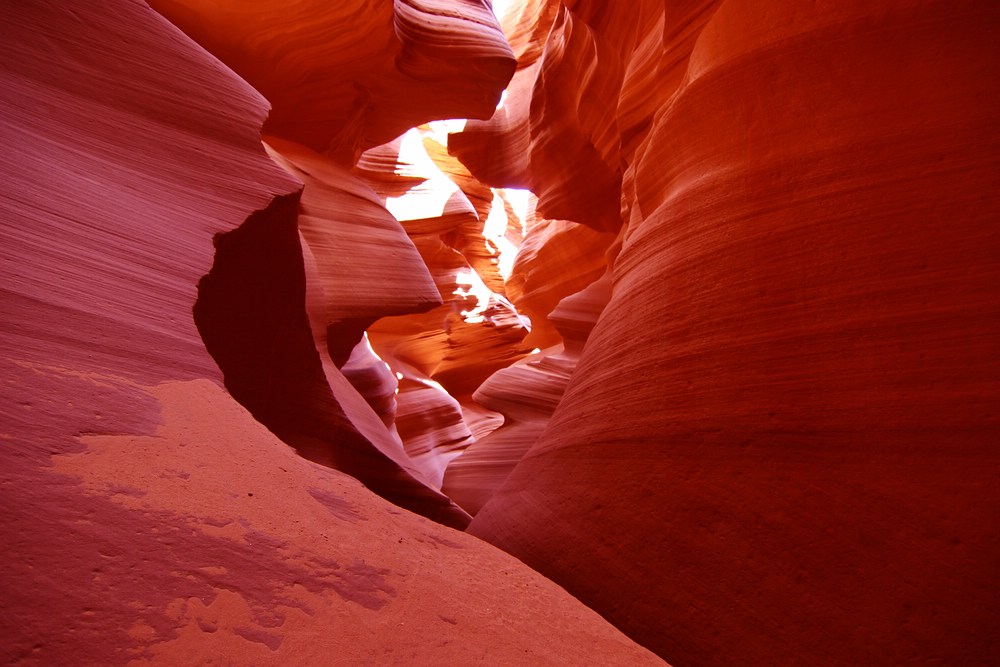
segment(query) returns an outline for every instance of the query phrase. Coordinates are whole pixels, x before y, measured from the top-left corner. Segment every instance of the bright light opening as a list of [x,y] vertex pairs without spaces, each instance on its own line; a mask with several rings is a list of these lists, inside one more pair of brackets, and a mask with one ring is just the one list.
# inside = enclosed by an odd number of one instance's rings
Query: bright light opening
[[[416,175],[426,178],[426,182],[416,185],[400,196],[386,198],[386,207],[399,221],[410,221],[440,217],[445,211],[447,205],[458,188],[447,176],[442,173],[424,148],[423,135],[419,129],[413,128],[400,137],[399,159],[401,166],[396,171],[408,175]],[[454,121],[440,121],[438,130],[446,135],[446,131],[458,131],[450,128],[461,127]],[[463,127],[465,121],[460,121]]]
[[507,214],[504,200],[499,190],[493,190],[494,196],[490,212],[484,224],[482,233],[487,248],[496,261],[500,275],[506,280],[510,277],[517,251],[517,247],[506,236],[510,221]]
[[501,21],[508,10],[512,0],[493,0],[492,7],[494,13],[499,23]]
[[447,135],[450,133],[458,133],[464,130],[467,120],[465,119],[451,119],[447,120],[430,121],[428,125],[430,129],[429,135],[440,144],[447,146]]
[[489,305],[492,292],[484,283],[477,273],[471,270],[463,270],[457,274],[456,281],[459,286],[452,294],[465,298],[474,297],[477,302],[473,308],[461,311],[464,321],[471,324],[484,322],[485,318],[484,314]]
[[510,204],[514,212],[521,221],[521,229],[522,233],[526,232],[529,221],[529,215],[533,215],[534,207],[536,199],[534,194],[530,190],[507,188],[502,190],[503,195]]

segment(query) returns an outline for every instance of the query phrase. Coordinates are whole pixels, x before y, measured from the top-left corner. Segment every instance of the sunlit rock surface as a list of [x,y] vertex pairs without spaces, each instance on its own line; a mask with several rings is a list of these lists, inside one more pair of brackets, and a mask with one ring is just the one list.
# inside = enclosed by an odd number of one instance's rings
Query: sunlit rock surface
[[504,423],[500,428],[477,439],[448,467],[442,490],[466,511],[475,514],[488,501],[542,433],[562,397],[589,334],[610,298],[611,276],[610,272],[581,291],[561,301],[549,316],[564,340],[563,344],[544,350],[494,374],[481,385],[473,397],[477,403],[503,415]]
[[1000,286],[998,102],[997,5],[979,2],[778,2],[603,3],[581,0],[562,7],[548,38],[531,94],[528,163],[512,165],[538,192],[540,211],[606,229],[625,224],[621,253],[614,260],[612,294],[550,424],[474,521],[470,529],[550,576],[643,644],[677,665],[989,664],[999,651],[997,494]]
[[[372,235],[409,263],[417,256],[405,235],[395,235],[350,175],[324,182],[327,165],[312,163],[300,172],[307,187],[267,156],[259,136],[269,105],[259,93],[141,2],[13,2],[0,17],[0,139],[6,150],[0,169],[0,366],[4,367],[0,407],[0,537],[6,561],[1,577],[0,652],[4,663],[31,665],[207,664],[272,665],[359,664],[662,664],[564,591],[492,546],[391,505],[342,472],[303,458],[353,457],[372,486],[383,473],[398,481],[399,501],[450,523],[465,515],[417,477],[422,475],[387,426],[390,379],[364,370],[377,364],[365,351],[327,341],[340,316],[369,317],[364,304],[330,301],[342,288],[326,253],[336,242],[316,220],[342,217],[336,201],[350,191],[359,217],[368,212]],[[415,307],[437,301],[427,270],[410,276]],[[315,155],[285,150],[284,158],[300,168]],[[452,47],[431,41],[419,53]]]
[[[438,488],[447,465],[477,438],[466,414],[484,409],[473,401],[472,394],[490,375],[524,357],[529,351],[529,321],[518,313],[504,294],[507,284],[503,275],[512,262],[512,252],[521,241],[522,220],[509,207],[501,192],[496,193],[475,179],[439,142],[440,131],[433,126],[411,130],[398,139],[365,152],[354,171],[373,188],[399,220],[437,284],[441,305],[429,312],[384,318],[368,328],[372,347],[399,378],[397,430],[409,455],[429,469]],[[493,422],[480,436],[499,426]],[[383,263],[390,270],[396,263]]]

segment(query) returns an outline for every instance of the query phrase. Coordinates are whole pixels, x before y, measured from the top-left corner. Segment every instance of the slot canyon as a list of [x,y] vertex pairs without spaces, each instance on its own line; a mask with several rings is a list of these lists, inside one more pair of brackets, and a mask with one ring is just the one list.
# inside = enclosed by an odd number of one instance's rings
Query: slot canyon
[[251,0],[8,0],[0,17],[0,509],[0,663],[11,665],[789,666],[1000,665],[1000,2],[981,0]]

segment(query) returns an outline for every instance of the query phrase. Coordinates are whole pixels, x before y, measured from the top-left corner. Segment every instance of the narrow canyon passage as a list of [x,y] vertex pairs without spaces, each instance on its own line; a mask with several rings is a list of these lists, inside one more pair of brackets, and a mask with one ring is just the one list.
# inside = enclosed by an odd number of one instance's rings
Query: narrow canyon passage
[[861,2],[714,0],[365,0],[23,0],[0,15],[0,367],[0,497],[7,568],[0,574],[0,660],[11,665],[844,665],[991,664],[1000,652],[998,498],[1000,379],[1000,134],[1000,7],[982,0]]

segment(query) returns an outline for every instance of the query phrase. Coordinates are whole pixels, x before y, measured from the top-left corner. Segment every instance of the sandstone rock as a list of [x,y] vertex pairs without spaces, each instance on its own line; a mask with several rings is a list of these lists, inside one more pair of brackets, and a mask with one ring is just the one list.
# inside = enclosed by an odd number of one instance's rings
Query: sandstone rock
[[[472,394],[487,377],[528,353],[524,339],[529,330],[525,321],[503,295],[505,284],[501,264],[501,242],[513,247],[522,221],[506,209],[504,198],[479,182],[454,158],[448,155],[438,139],[439,129],[427,126],[413,129],[395,141],[366,151],[354,171],[373,187],[410,236],[437,285],[442,305],[426,313],[384,318],[369,328],[373,348],[400,378],[396,427],[406,451],[418,460],[438,488],[448,464],[475,439],[464,414],[476,420]],[[497,419],[487,419],[477,431],[481,437],[499,425]],[[483,225],[499,221],[501,238],[490,237]]]
[[504,423],[499,429],[476,438],[447,469],[442,489],[449,497],[474,516],[500,487],[509,474],[539,438],[561,399],[581,354],[584,344],[610,297],[611,276],[609,272],[581,291],[561,301],[550,316],[563,337],[564,343],[528,357],[494,374],[479,387],[473,396],[476,403],[504,415]]
[[[300,244],[297,222],[298,204],[282,200],[278,209],[282,225],[268,224],[268,219],[255,213],[241,227],[216,239],[216,256],[211,271],[200,280],[193,313],[206,347],[224,373],[226,388],[256,419],[307,458],[352,474],[382,496],[452,526],[464,527],[468,517],[434,489],[420,468],[409,459],[401,443],[338,368],[347,361],[360,333],[331,320],[331,312],[345,312],[332,304],[326,287],[330,285],[310,243]],[[302,237],[315,242],[320,250],[328,249],[332,221],[316,217],[316,198],[335,191],[314,189],[314,195],[304,213]],[[358,243],[355,255],[371,257],[371,244],[402,242],[401,248],[416,256],[401,230],[380,235],[373,229],[368,244]],[[375,289],[363,284],[353,291],[362,296],[347,312],[372,309],[371,292],[393,293],[392,288]],[[416,301],[426,303],[433,295],[420,296],[419,283],[415,280]],[[335,262],[327,255],[326,267]],[[315,230],[324,222],[327,230]],[[346,290],[334,282],[333,289]]]
[[429,481],[436,488],[440,488],[447,465],[473,441],[473,435],[465,421],[461,404],[437,383],[430,379],[418,380],[407,377],[400,383],[399,406],[395,421],[395,426],[411,459],[427,468]]
[[296,144],[277,138],[267,138],[268,153],[287,171],[305,183],[298,219],[298,228],[315,259],[325,307],[321,320],[326,326],[331,356],[339,367],[344,364],[368,327],[380,317],[426,311],[442,304],[436,286],[421,257],[398,221],[384,207],[375,192],[345,169],[326,157]]
[[[815,3],[791,1],[768,5],[732,0],[689,4],[646,25],[664,23],[662,52],[652,32],[612,30],[618,5],[579,1],[554,26],[541,67],[591,72],[594,87],[620,76],[622,83],[569,108],[570,79],[540,74],[533,93],[531,178],[542,184],[539,200],[571,201],[582,185],[571,165],[535,162],[537,146],[567,150],[588,135],[596,161],[617,113],[624,114],[621,148],[625,234],[614,268],[613,293],[549,427],[470,527],[548,575],[645,645],[677,665],[800,664],[987,664],[998,651],[997,574],[997,399],[1000,267],[997,242],[998,68],[995,6],[974,2]],[[536,130],[534,110],[575,111],[564,126]],[[663,87],[640,93],[627,88],[662,76]],[[634,14],[663,11],[662,3],[635,3]],[[582,33],[592,37],[588,52],[575,37]]]
[[393,139],[412,127],[436,118],[486,118],[491,115],[503,89],[513,73],[516,63],[486,3],[431,0],[395,0],[381,3],[364,0],[282,2],[274,0],[225,0],[209,3],[192,0],[153,0],[152,5],[261,92],[274,105],[265,127],[266,134],[292,140],[321,152],[329,152],[346,165],[353,163],[359,152]]
[[506,284],[508,295],[521,313],[530,319],[533,328],[524,342],[542,349],[560,343],[562,339],[548,316],[561,300],[582,290],[606,272],[605,253],[615,240],[615,235],[597,232],[585,226],[568,221],[537,219],[532,222],[518,252],[511,275]]
[[530,144],[529,104],[546,38],[561,4],[558,0],[525,0],[511,6],[503,19],[503,29],[517,60],[517,69],[508,87],[503,104],[488,120],[470,121],[461,132],[450,136],[449,151],[456,156],[480,179],[496,187],[531,188],[529,168]]
[[[233,392],[287,402],[281,391],[302,389],[302,373],[325,379],[302,398],[333,406],[319,386],[339,400],[360,402],[378,428],[387,429],[316,343],[326,332],[321,264],[300,244],[297,224],[301,184],[269,160],[259,141],[266,100],[141,2],[21,2],[8,7],[0,20],[0,142],[9,149],[0,167],[0,537],[6,559],[1,577],[0,654],[5,662],[24,664],[662,664],[558,587],[490,545],[392,506],[340,472],[303,459],[261,424],[222,387],[223,375],[199,333],[229,371],[260,379],[268,371],[274,383],[233,383]],[[270,339],[270,354],[239,360]],[[345,415],[356,421],[364,410],[346,404]],[[227,310],[211,297],[234,296]]]

